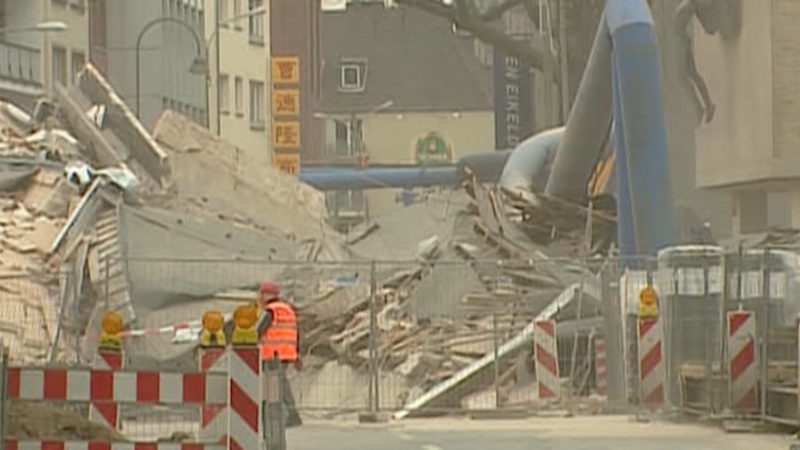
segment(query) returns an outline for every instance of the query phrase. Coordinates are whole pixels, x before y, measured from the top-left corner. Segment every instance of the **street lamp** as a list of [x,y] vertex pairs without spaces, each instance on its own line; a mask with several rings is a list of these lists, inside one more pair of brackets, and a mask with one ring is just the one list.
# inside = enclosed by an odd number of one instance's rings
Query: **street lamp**
[[217,9],[215,28],[209,36],[205,48],[205,58],[207,63],[206,72],[206,81],[207,89],[206,100],[207,122],[210,130],[210,106],[208,100],[208,92],[211,86],[209,50],[211,46],[211,41],[215,40],[216,53],[215,60],[215,74],[216,86],[215,90],[216,112],[216,123],[217,135],[221,135],[220,93],[219,78],[220,73],[219,40],[219,36],[220,26],[242,19],[265,14],[267,13],[267,7],[259,7],[244,13],[230,17],[220,22],[218,16],[219,9]]
[[203,75],[205,72],[206,62],[202,45],[201,40],[196,31],[184,21],[169,17],[160,17],[152,20],[144,25],[137,38],[135,52],[135,67],[136,75],[135,79],[136,91],[136,115],[139,119],[140,111],[140,57],[141,41],[148,30],[155,25],[164,22],[171,22],[179,25],[185,28],[191,32],[196,44],[197,50],[197,54],[192,63],[189,69],[190,73]]
[[0,28],[0,33],[19,32],[27,32],[31,31],[40,32],[59,32],[67,30],[69,28],[66,23],[59,21],[48,21],[44,22],[41,22],[31,26],[13,27],[8,27]]

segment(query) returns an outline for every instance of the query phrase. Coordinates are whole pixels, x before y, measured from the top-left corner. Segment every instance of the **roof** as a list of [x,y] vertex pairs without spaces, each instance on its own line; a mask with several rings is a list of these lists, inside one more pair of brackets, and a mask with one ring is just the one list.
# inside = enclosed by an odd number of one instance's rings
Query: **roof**
[[[489,69],[482,66],[472,50],[473,39],[457,36],[447,22],[422,11],[402,6],[387,9],[381,4],[367,4],[351,3],[345,12],[326,12],[321,15],[321,33],[323,65],[321,111],[332,113],[366,112],[391,100],[394,104],[385,110],[390,112],[492,110],[492,88]],[[366,83],[364,92],[341,92],[339,88],[341,73],[340,63],[343,59],[366,60]]]

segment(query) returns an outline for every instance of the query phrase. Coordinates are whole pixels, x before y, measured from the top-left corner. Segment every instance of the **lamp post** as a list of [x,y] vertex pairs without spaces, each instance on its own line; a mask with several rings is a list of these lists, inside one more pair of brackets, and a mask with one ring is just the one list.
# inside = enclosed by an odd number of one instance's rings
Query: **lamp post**
[[194,74],[205,74],[206,61],[203,57],[204,53],[200,37],[195,30],[185,22],[171,17],[160,17],[152,20],[144,25],[137,38],[135,52],[135,68],[136,74],[135,79],[136,91],[135,89],[136,99],[136,115],[139,119],[140,111],[140,53],[141,41],[148,30],[155,25],[164,22],[171,22],[179,25],[189,30],[194,38],[197,48],[197,54],[190,67],[190,72]]
[[216,110],[215,117],[217,135],[221,135],[220,92],[219,80],[220,70],[219,34],[220,26],[242,19],[264,14],[268,11],[266,7],[257,8],[241,14],[230,17],[222,21],[219,21],[219,13],[218,2],[217,2],[215,27],[207,39],[205,49],[205,58],[208,65],[206,72],[206,83],[207,89],[206,100],[207,122],[210,130],[210,106],[208,100],[208,92],[211,88],[210,63],[209,51],[213,39],[215,42],[216,53],[215,58],[215,78],[216,82],[215,93]]

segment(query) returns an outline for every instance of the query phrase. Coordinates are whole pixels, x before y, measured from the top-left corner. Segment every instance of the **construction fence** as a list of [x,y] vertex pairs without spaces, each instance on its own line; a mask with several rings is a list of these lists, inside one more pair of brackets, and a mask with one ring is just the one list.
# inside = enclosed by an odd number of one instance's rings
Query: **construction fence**
[[[124,261],[136,313],[126,334],[126,353],[132,365],[162,370],[184,370],[192,366],[203,312],[213,309],[229,314],[239,305],[255,299],[259,282],[269,279],[280,283],[284,296],[298,308],[301,363],[287,368],[296,407],[309,414],[389,411],[402,413],[406,408],[429,411],[484,410],[503,408],[527,409],[551,405],[558,399],[584,397],[595,393],[594,344],[603,336],[598,271],[602,261],[557,260],[525,261],[373,261],[333,263],[278,261],[131,259]],[[57,360],[72,364],[88,360],[97,337],[88,331],[79,336],[63,336],[53,350]],[[114,309],[115,302],[107,300],[103,281],[81,296],[80,302],[94,302],[94,310]],[[95,326],[88,307],[62,308],[64,322],[85,324],[87,331]],[[544,376],[536,377],[537,365],[548,369],[549,381],[544,385]],[[538,360],[533,342],[536,335],[548,341],[540,347]],[[536,321],[552,321],[537,329]],[[125,304],[116,308],[125,314]],[[115,275],[109,271],[109,284]]]
[[[618,383],[619,377],[609,377],[609,398],[625,398],[630,404],[643,405],[649,392],[642,370],[653,366],[643,356],[642,342],[641,321],[638,317],[639,295],[644,286],[653,285],[659,296],[660,377],[663,381],[663,400],[660,407],[713,418],[748,418],[798,426],[798,313],[800,309],[800,252],[793,249],[764,248],[726,252],[716,247],[689,246],[666,249],[657,258],[624,262],[610,279],[613,285],[618,279],[620,303],[608,297],[606,301],[610,306],[621,305],[623,330],[615,331],[613,321],[606,319],[606,332],[620,344],[610,346],[610,359],[621,358],[624,383]],[[619,365],[609,361],[609,371],[619,370]]]
[[[299,311],[301,363],[287,367],[294,403],[303,414],[333,415],[351,412],[392,412],[396,417],[433,412],[504,410],[538,411],[547,409],[589,411],[636,407],[675,409],[702,415],[754,417],[797,424],[797,335],[799,250],[761,249],[727,253],[716,247],[677,247],[662,251],[657,258],[615,259],[409,261],[317,262],[294,261],[129,259],[124,262],[136,313],[124,335],[128,365],[156,370],[189,370],[196,367],[196,348],[202,314],[213,308],[228,314],[239,305],[253,300],[261,280],[276,280]],[[72,365],[88,364],[96,337],[96,310],[116,309],[105,284],[87,282],[66,308],[55,287],[48,291],[48,302],[57,318],[46,363]],[[658,294],[659,321],[645,324],[638,317],[639,295],[645,286],[652,286]]]

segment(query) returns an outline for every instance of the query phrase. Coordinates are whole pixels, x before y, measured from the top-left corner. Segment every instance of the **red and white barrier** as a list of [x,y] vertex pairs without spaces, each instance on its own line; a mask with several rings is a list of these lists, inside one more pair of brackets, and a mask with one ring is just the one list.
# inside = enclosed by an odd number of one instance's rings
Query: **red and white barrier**
[[[200,408],[201,420],[199,437],[201,441],[210,442],[218,442],[223,443],[227,441],[228,414],[228,405],[209,405],[203,404]],[[199,358],[199,369],[201,373],[226,373],[228,369],[229,350],[225,348],[212,347],[214,348],[201,348]]]
[[166,405],[185,404],[214,404],[223,405],[227,403],[226,374],[220,374],[118,371],[49,369],[35,368],[9,368],[7,376],[8,399],[61,401],[77,401],[160,404]]
[[[118,430],[120,425],[119,420],[120,415],[119,404],[115,402],[104,402],[94,403],[90,403],[89,418],[90,421],[103,425],[113,430]],[[124,358],[121,351],[105,350],[99,349],[95,356],[93,364],[94,369],[106,371],[119,371],[123,369],[123,364]]]
[[5,450],[225,450],[224,445],[214,444],[192,443],[165,443],[151,442],[133,443],[121,442],[117,443],[103,442],[71,441],[47,441],[7,440],[5,444]]
[[261,448],[263,441],[261,429],[262,397],[261,365],[259,349],[257,346],[239,347],[234,346],[228,356],[229,407],[228,418],[228,449],[233,450],[248,450]]
[[535,323],[534,335],[535,365],[538,393],[539,399],[556,399],[560,397],[560,383],[558,357],[556,334],[556,323],[552,320],[542,320]]
[[657,408],[663,405],[664,399],[664,386],[665,380],[662,350],[663,336],[660,319],[656,318],[638,318],[638,349],[640,396],[642,403],[649,408]]
[[758,368],[755,357],[755,349],[756,323],[755,314],[751,311],[728,312],[728,338],[729,390],[731,410],[738,413],[750,413],[758,410]]
[[595,373],[596,391],[599,396],[607,396],[607,374],[606,351],[606,344],[605,339],[595,336],[593,340],[595,356]]

